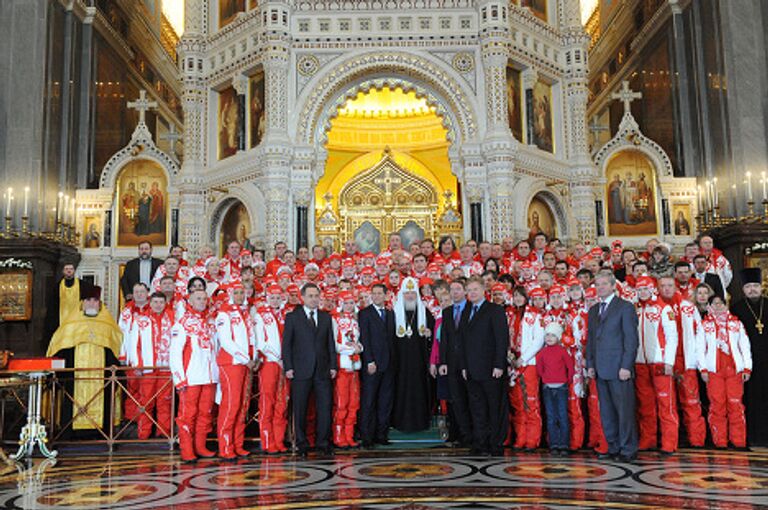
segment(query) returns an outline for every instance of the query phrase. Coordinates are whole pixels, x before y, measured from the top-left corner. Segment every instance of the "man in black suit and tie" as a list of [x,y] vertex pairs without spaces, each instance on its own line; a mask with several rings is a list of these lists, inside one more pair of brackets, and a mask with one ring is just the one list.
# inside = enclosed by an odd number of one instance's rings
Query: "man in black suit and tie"
[[714,293],[724,299],[725,299],[725,293],[720,276],[714,273],[707,272],[707,268],[709,263],[707,259],[704,255],[696,255],[693,259],[693,272],[692,276],[697,279],[700,283],[704,283],[708,285],[713,289]]
[[507,423],[505,381],[504,377],[509,341],[509,331],[503,307],[485,300],[485,287],[481,278],[473,277],[468,281],[467,288],[468,303],[463,313],[459,329],[461,337],[461,363],[462,375],[467,382],[469,401],[473,424],[473,443],[472,454],[503,455],[503,442],[506,435]]
[[142,241],[138,246],[138,257],[127,262],[122,276],[120,280],[120,286],[125,300],[127,301],[132,299],[133,286],[137,283],[144,283],[148,288],[152,288],[152,280],[159,266],[163,264],[162,260],[152,257],[152,244],[148,241]]
[[386,286],[382,284],[374,284],[371,289],[372,304],[359,312],[358,320],[360,329],[360,339],[363,346],[362,357],[363,361],[362,372],[360,430],[363,447],[369,448],[375,443],[385,445],[389,444],[388,435],[394,395],[394,360],[395,324],[394,313],[386,308]]
[[638,437],[636,415],[635,390],[633,378],[638,345],[638,322],[635,306],[615,295],[616,279],[610,271],[601,271],[596,278],[596,289],[600,302],[590,309],[588,315],[588,339],[586,349],[586,365],[589,378],[596,378],[600,405],[600,412],[604,433],[609,446],[608,455],[625,462],[633,462],[636,458],[638,447]]
[[286,315],[282,347],[283,363],[286,378],[291,380],[291,398],[295,429],[296,445],[300,456],[305,458],[309,444],[306,435],[306,418],[309,397],[314,389],[317,416],[316,445],[318,449],[329,455],[334,452],[330,440],[332,404],[332,381],[337,375],[337,359],[331,317],[327,312],[319,310],[320,292],[318,286],[308,282],[301,290],[304,304]]
[[440,333],[441,337],[439,347],[440,363],[439,374],[447,377],[450,397],[451,437],[462,447],[469,447],[473,439],[471,417],[469,411],[467,388],[467,384],[461,374],[461,341],[459,330],[462,315],[467,305],[465,283],[463,277],[450,282],[450,292],[452,305],[443,309]]

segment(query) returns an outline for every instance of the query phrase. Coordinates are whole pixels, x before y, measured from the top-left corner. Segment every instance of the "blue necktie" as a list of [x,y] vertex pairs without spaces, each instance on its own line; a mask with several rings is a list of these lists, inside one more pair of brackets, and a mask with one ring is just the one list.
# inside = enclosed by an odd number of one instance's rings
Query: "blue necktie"
[[379,310],[382,321],[386,322],[386,311],[384,308],[380,308]]
[[461,309],[460,305],[454,305],[454,323],[457,328],[458,326],[460,321]]
[[479,305],[474,305],[472,308],[469,320],[471,321],[477,311],[478,311]]
[[600,305],[599,313],[599,317],[602,318],[606,308],[607,304],[606,302],[601,302]]

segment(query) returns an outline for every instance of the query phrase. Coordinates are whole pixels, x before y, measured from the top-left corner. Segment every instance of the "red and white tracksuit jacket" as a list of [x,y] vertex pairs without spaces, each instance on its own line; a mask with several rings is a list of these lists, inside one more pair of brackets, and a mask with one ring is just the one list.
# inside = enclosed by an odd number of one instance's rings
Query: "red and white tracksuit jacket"
[[361,349],[359,324],[354,314],[341,312],[333,318],[333,328],[339,369],[334,388],[334,412],[333,416],[334,444],[341,447],[354,446],[354,430],[357,419],[357,413],[360,407],[360,393],[359,370],[362,364],[360,354],[355,352],[357,348]]
[[[587,446],[594,448],[596,452],[604,454],[608,452],[608,445],[604,435],[600,413],[599,401],[596,381],[595,377],[588,380],[588,394],[587,405],[589,424],[589,430],[587,440]],[[574,316],[571,328],[574,345],[581,345],[582,352],[585,352],[588,339],[588,309],[583,308]]]
[[732,280],[733,276],[732,268],[730,263],[720,250],[713,248],[712,252],[707,258],[708,263],[706,271],[717,274],[720,278],[723,285],[723,289],[727,289]]
[[219,368],[219,383],[221,390],[221,400],[218,418],[219,455],[223,458],[233,458],[238,455],[245,455],[249,453],[243,449],[246,420],[249,408],[252,378],[249,364],[255,357],[255,343],[254,321],[249,312],[247,304],[238,305],[228,302],[223,304],[216,317],[215,323],[218,347],[217,361]]
[[670,305],[675,313],[676,322],[678,331],[678,346],[674,371],[676,378],[679,405],[682,411],[683,420],[690,444],[694,446],[703,446],[706,438],[706,423],[704,419],[701,406],[698,374],[703,362],[702,358],[705,348],[701,328],[701,319],[698,310],[691,302],[684,299],[682,294],[678,292],[671,300],[665,302]]
[[186,311],[171,330],[170,365],[174,383],[179,392],[179,404],[176,421],[179,428],[179,441],[182,460],[193,460],[198,456],[208,457],[215,455],[206,448],[206,438],[212,426],[212,412],[218,378],[218,367],[216,363],[216,351],[215,329],[207,311],[199,312],[187,305]]
[[[148,305],[139,308],[132,300],[121,312],[118,323],[123,335],[120,356],[121,363],[138,369],[127,377],[127,385],[128,394],[125,398],[125,415],[130,419],[136,419],[139,439],[146,439],[151,436],[153,410],[157,410],[156,417],[159,434],[164,435],[170,433],[172,386],[168,369],[170,341],[170,331],[174,321],[172,312],[166,308],[161,314],[155,314]],[[143,407],[145,412],[139,413],[139,407]],[[158,367],[154,369],[146,367]]]
[[224,281],[230,282],[236,280],[240,279],[241,267],[239,259],[235,260],[230,257],[229,255],[225,255],[221,261],[221,266],[220,270],[224,276]]
[[512,421],[515,432],[514,448],[538,448],[541,439],[542,425],[539,397],[539,381],[536,366],[535,356],[542,347],[544,342],[544,332],[541,319],[543,312],[529,305],[523,314],[520,327],[520,374],[516,380],[511,380],[509,384],[514,384],[510,398],[514,409],[522,409],[522,413],[516,413],[521,419]]
[[287,425],[287,411],[290,388],[290,381],[285,376],[282,361],[282,341],[285,316],[285,309],[274,309],[267,306],[261,306],[256,309],[254,325],[258,355],[263,362],[259,370],[259,411],[260,439],[262,451],[274,453],[287,451],[284,442]]
[[671,306],[655,297],[649,300],[637,302],[639,344],[635,367],[636,371],[635,383],[637,399],[637,410],[639,425],[639,449],[644,450],[656,448],[658,425],[660,421],[662,440],[661,450],[669,452],[676,451],[678,444],[679,419],[678,419],[674,381],[672,375],[665,375],[665,365],[674,366],[677,353],[678,335],[674,311]]
[[752,362],[750,342],[743,325],[737,317],[729,313],[722,320],[709,316],[702,321],[702,334],[704,338],[705,350],[703,357],[702,373],[708,373],[707,390],[710,402],[709,421],[713,442],[717,447],[726,447],[729,441],[736,447],[746,447],[746,421],[743,402],[743,374],[751,374]]
[[[179,267],[174,279],[175,281],[175,293],[183,296],[187,296],[187,283],[191,277],[190,270],[188,267]],[[150,286],[152,292],[160,292],[160,280],[167,275],[167,272],[164,265],[160,265],[156,271]]]

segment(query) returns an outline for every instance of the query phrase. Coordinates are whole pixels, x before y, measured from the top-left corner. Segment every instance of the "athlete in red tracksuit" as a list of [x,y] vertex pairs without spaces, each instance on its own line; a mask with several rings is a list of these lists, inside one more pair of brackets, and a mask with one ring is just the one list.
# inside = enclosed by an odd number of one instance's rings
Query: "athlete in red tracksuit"
[[342,302],[341,312],[333,317],[333,327],[339,370],[335,381],[334,394],[334,413],[333,418],[334,444],[339,447],[356,447],[358,443],[354,442],[354,431],[357,420],[357,413],[360,407],[360,390],[359,371],[361,367],[360,354],[363,348],[360,342],[360,330],[355,314],[355,297],[352,292],[344,291],[338,296]]
[[[135,408],[134,418],[136,419],[139,439],[147,439],[152,435],[153,411],[156,411],[157,436],[167,436],[171,429],[172,387],[170,383],[170,373],[168,369],[170,341],[170,331],[174,322],[173,311],[166,306],[166,297],[160,293],[154,293],[149,301],[149,305],[141,306],[134,301],[129,302],[121,313],[119,323],[124,336],[121,348],[121,362],[137,369],[135,374],[128,379],[135,383],[133,398],[126,396],[126,409]],[[146,287],[142,284],[136,284],[134,296],[142,303],[146,298]],[[145,412],[139,413],[139,406],[143,407]],[[134,404],[129,407],[128,402]],[[139,402],[137,407],[135,399]]]
[[514,448],[524,448],[530,450],[537,448],[540,444],[542,429],[542,423],[539,398],[539,381],[536,369],[536,355],[543,345],[544,337],[541,320],[546,302],[546,292],[539,287],[535,287],[529,293],[532,304],[528,306],[522,318],[520,338],[520,357],[514,362],[521,374],[514,380],[513,395],[513,401],[517,401],[523,409],[522,420],[513,423],[515,430],[515,437]]
[[639,450],[647,450],[656,448],[658,440],[657,436],[659,425],[661,430],[661,452],[671,454],[677,450],[678,444],[679,422],[673,376],[673,371],[677,350],[678,338],[674,312],[671,307],[654,296],[656,281],[648,276],[641,276],[637,281],[638,301],[637,306],[639,342],[636,360],[636,386],[639,441]]
[[254,322],[245,300],[245,287],[237,280],[226,285],[226,289],[229,295],[229,300],[221,306],[215,321],[218,347],[217,362],[219,369],[219,382],[221,390],[221,399],[217,421],[218,427],[219,457],[232,460],[238,456],[247,456],[250,452],[244,449],[244,444],[246,420],[249,407],[252,382],[252,371],[255,365],[255,347]]
[[178,391],[179,403],[176,420],[179,431],[179,440],[182,461],[192,461],[198,457],[212,457],[216,454],[206,448],[206,439],[212,425],[212,412],[218,378],[218,368],[216,360],[215,330],[207,312],[208,298],[206,291],[196,290],[190,294],[185,312],[171,330],[170,366],[174,383]]
[[[144,283],[136,283],[133,288],[133,299],[127,302],[120,314],[118,325],[123,334],[123,341],[119,358],[121,364],[134,368],[126,372],[126,392],[124,406],[124,415],[126,419],[138,422],[139,418],[139,407],[141,403],[141,380],[143,372],[142,366],[153,366],[151,362],[146,364],[141,357],[142,347],[151,348],[151,331],[149,319],[149,289]],[[144,343],[140,340],[144,337]]]
[[283,290],[278,284],[272,284],[267,289],[267,305],[256,308],[255,327],[258,354],[262,362],[259,372],[259,409],[260,439],[262,451],[269,453],[282,453],[287,451],[284,442],[287,425],[287,411],[290,388],[290,381],[285,378],[282,360],[282,344],[285,310],[281,308],[283,300]]
[[522,394],[516,386],[516,381],[522,370],[514,365],[520,356],[520,346],[522,321],[527,305],[527,295],[523,286],[515,288],[512,293],[511,304],[505,308],[509,333],[509,347],[507,357],[509,365],[508,372],[509,377],[508,398],[511,409],[509,415],[510,427],[505,445],[512,444],[512,432],[516,433],[524,427],[524,407]]
[[[588,378],[588,392],[587,405],[589,424],[589,431],[587,441],[587,446],[594,449],[596,453],[604,455],[608,453],[608,444],[603,431],[602,424],[597,387],[595,378]],[[584,292],[584,308],[576,317],[572,330],[575,344],[582,345],[582,353],[586,348],[586,344],[588,340],[588,317],[589,309],[599,302],[595,287],[589,287]]]
[[709,424],[714,445],[719,448],[727,447],[729,440],[732,445],[738,448],[746,448],[746,421],[743,400],[743,384],[750,379],[752,363],[750,342],[743,325],[739,319],[728,312],[727,306],[718,295],[710,297],[710,314],[701,322],[705,346],[701,355],[702,377],[707,384],[707,390],[710,402],[709,417]]
[[701,318],[698,310],[694,304],[684,299],[681,293],[676,290],[676,281],[670,277],[663,277],[659,282],[660,298],[674,310],[678,334],[678,345],[674,370],[679,403],[682,413],[684,423],[690,445],[694,447],[703,447],[706,439],[706,423],[702,413],[698,376],[699,364],[699,353],[702,347],[698,344],[704,340],[700,333],[701,327]]

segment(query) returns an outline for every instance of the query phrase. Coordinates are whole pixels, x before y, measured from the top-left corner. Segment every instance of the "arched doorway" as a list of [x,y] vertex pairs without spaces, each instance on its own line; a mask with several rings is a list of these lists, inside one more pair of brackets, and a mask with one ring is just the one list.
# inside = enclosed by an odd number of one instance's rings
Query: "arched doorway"
[[228,244],[235,240],[239,242],[244,249],[253,250],[254,248],[250,240],[252,223],[250,213],[244,204],[240,201],[236,199],[230,199],[226,204],[219,230],[218,243],[218,252],[222,257],[226,251],[226,248]]
[[459,183],[452,172],[448,152],[450,142],[443,118],[425,99],[412,90],[406,91],[400,87],[388,85],[359,92],[342,105],[331,120],[325,147],[328,155],[323,176],[316,185],[316,240],[338,251],[346,240],[355,238],[363,251],[385,248],[388,234],[399,231],[407,244],[416,239],[434,238],[446,233],[460,239],[462,226]]

